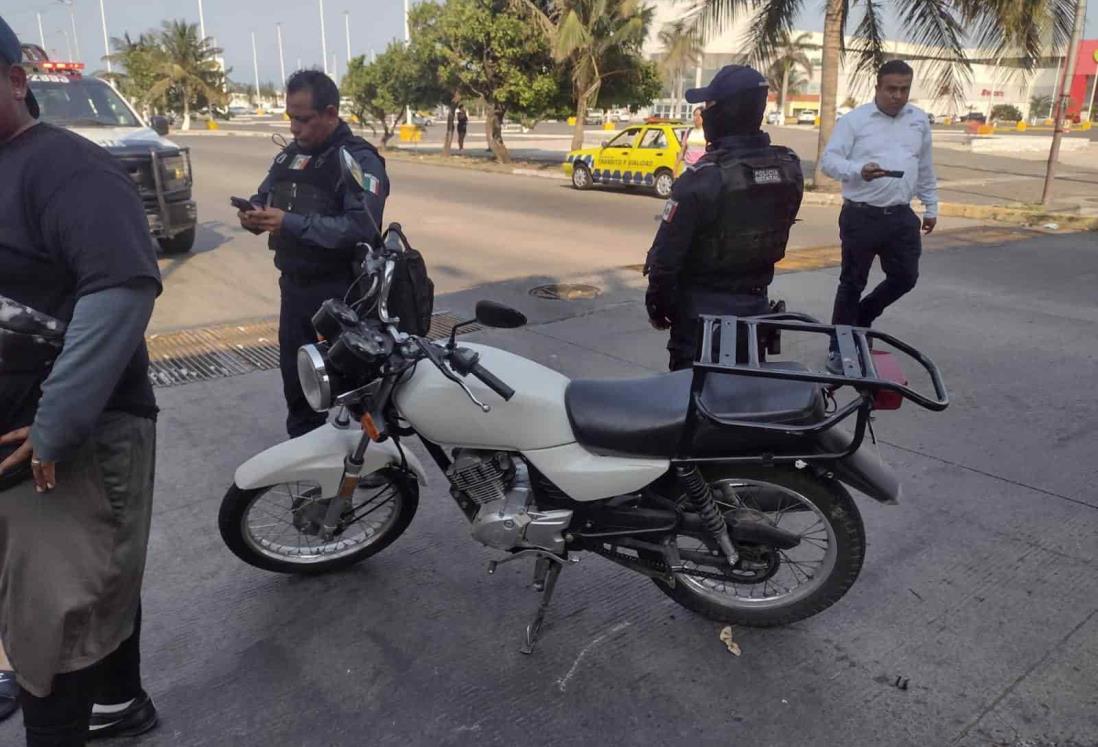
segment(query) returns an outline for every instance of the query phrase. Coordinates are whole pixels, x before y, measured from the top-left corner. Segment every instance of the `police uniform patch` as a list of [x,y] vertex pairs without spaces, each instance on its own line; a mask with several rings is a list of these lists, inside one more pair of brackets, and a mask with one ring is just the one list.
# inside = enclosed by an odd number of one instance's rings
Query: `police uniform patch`
[[678,208],[679,204],[675,199],[668,199],[663,209],[661,219],[666,223],[672,223]]
[[379,196],[381,192],[381,186],[380,179],[370,174],[364,174],[363,179],[363,186],[366,191]]
[[296,155],[288,168],[292,170],[304,170],[308,165],[311,159],[311,156],[305,155]]
[[766,169],[754,169],[754,180],[755,184],[777,184],[782,182],[781,177],[778,169],[774,168]]

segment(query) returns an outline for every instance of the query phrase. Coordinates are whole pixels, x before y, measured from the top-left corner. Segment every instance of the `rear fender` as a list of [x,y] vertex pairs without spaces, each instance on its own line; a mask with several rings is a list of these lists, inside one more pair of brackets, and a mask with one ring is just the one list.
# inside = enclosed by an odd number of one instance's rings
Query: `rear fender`
[[[356,428],[339,429],[329,423],[302,436],[276,445],[256,455],[237,468],[234,479],[237,487],[245,490],[292,482],[313,482],[320,485],[324,497],[337,495],[343,474],[345,458],[354,452],[363,433]],[[404,446],[403,456],[391,439],[380,443],[371,443],[366,451],[361,474],[364,476],[391,466],[400,466],[406,458],[408,469],[415,474],[420,485],[427,485],[426,473],[418,458]]]
[[[892,469],[880,457],[869,441],[864,440],[854,454],[834,462],[832,466],[835,476],[839,481],[882,503],[892,505],[897,504],[902,496],[902,485]],[[821,433],[817,438],[822,450],[828,453],[841,452],[848,448],[852,439],[850,435],[833,428]]]

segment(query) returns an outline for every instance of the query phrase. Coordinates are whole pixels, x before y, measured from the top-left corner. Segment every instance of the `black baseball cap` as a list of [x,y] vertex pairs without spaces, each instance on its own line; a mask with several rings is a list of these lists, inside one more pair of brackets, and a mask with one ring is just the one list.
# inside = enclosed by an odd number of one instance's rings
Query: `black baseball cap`
[[685,92],[685,100],[692,104],[731,99],[744,93],[769,87],[765,77],[755,69],[748,66],[734,64],[725,66],[719,70],[707,86],[700,88],[690,89]]
[[[22,49],[18,37],[4,19],[0,16],[0,63],[11,65],[22,65]],[[38,103],[28,85],[27,95],[25,101],[31,116],[37,119],[40,112]]]

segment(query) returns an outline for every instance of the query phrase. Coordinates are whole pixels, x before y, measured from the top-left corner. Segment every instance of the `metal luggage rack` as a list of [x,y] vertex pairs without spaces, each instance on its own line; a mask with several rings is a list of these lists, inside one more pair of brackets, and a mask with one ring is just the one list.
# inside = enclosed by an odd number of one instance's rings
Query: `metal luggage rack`
[[[845,458],[858,450],[865,436],[876,394],[881,391],[892,391],[926,409],[941,411],[949,405],[949,397],[939,369],[927,356],[908,344],[890,335],[869,328],[823,324],[809,315],[796,313],[779,313],[749,317],[701,315],[701,345],[694,367],[683,445],[689,444],[697,425],[697,414],[718,425],[804,438],[819,436],[856,413],[855,433],[849,445],[840,451],[802,454],[765,454],[735,457],[685,458],[679,461],[701,462],[712,461],[765,464],[786,464],[801,461],[827,461]],[[703,404],[701,394],[709,374],[738,375],[815,383],[829,386],[832,390],[848,385],[858,391],[859,396],[835,410],[819,422],[808,425],[773,424],[716,415]],[[760,333],[765,339],[784,330],[826,335],[839,352],[845,370],[842,374],[769,366],[763,367],[760,352]],[[900,382],[881,377],[874,364],[870,340],[880,340],[919,364],[929,374],[934,390],[932,398]],[[737,362],[737,350],[746,352],[747,362]],[[714,357],[714,339],[719,339],[716,361]]]

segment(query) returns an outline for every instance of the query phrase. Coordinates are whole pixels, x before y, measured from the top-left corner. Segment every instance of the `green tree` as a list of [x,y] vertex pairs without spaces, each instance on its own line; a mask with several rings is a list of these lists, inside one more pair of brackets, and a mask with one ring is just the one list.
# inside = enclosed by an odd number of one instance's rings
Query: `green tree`
[[1016,122],[1022,120],[1023,117],[1021,111],[1015,106],[1007,104],[1000,104],[993,107],[990,114],[990,119],[995,120],[1012,121]]
[[445,35],[445,8],[433,2],[416,4],[409,13],[410,48],[418,82],[415,93],[417,107],[432,108],[440,104],[447,107],[446,133],[443,144],[443,156],[450,156],[455,130],[456,107],[462,101],[461,82],[457,74],[457,67],[448,63],[455,58],[455,53],[448,45],[450,40]]
[[659,66],[671,82],[671,94],[675,111],[679,111],[684,95],[683,76],[689,70],[697,67],[702,57],[704,49],[703,39],[697,28],[682,19],[663,26],[658,35],[658,39],[662,46],[662,54]]
[[569,65],[576,104],[572,150],[583,147],[586,111],[599,98],[599,92],[606,80],[627,75],[638,65],[643,64],[641,50],[655,11],[638,0],[551,0],[543,7],[533,0],[524,0],[524,4],[546,34],[556,62]]
[[351,100],[351,111],[364,125],[369,126],[376,132],[379,124],[383,133],[378,147],[386,149],[394,133],[394,125],[408,98],[402,92],[402,88],[407,90],[408,84],[397,79],[407,75],[407,52],[403,44],[394,42],[371,63],[366,63],[363,56],[352,59],[342,80],[341,93]]
[[507,117],[535,119],[554,109],[561,95],[556,67],[544,33],[510,7],[511,0],[446,0],[438,23],[445,63],[440,72],[443,78],[455,80],[462,99],[483,99],[486,111],[486,132],[489,146],[498,162],[510,162],[511,158],[502,136],[502,125]]
[[1032,116],[1042,119],[1050,117],[1053,103],[1052,96],[1045,94],[1033,95],[1030,100],[1030,111]]
[[[790,90],[797,92],[797,87],[791,85],[794,80],[802,80],[805,87],[814,72],[814,67],[805,50],[813,47],[810,33],[802,33],[795,37],[786,29],[781,29],[777,46],[771,51],[771,55],[767,62],[769,63],[768,78],[771,71],[777,71],[774,77],[778,82],[777,88],[771,87],[779,92],[779,109],[785,116],[787,97]],[[805,77],[801,78],[799,74],[803,72]]]
[[[918,56],[926,60],[926,69],[936,76],[936,90],[949,91],[951,96],[958,99],[971,76],[971,66],[965,55],[964,41],[978,46],[987,57],[1019,56],[1026,71],[1050,49],[1064,49],[1073,29],[1075,4],[1070,0],[890,0],[825,0],[821,86],[821,124],[817,148],[824,151],[835,122],[839,70],[844,54],[854,54],[856,74],[872,74],[886,59],[883,23],[886,4],[892,6],[907,37],[918,47]],[[745,12],[753,16],[747,44],[755,61],[765,61],[780,45],[782,31],[791,32],[802,5],[798,0],[701,0],[701,7],[692,20],[708,33],[722,28]],[[837,185],[823,174],[817,163],[816,184],[821,189],[837,189]],[[857,45],[847,46],[846,30],[858,11],[862,15],[853,33]]]
[[148,93],[157,80],[156,71],[160,64],[160,50],[155,36],[150,33],[143,34],[136,40],[132,39],[128,32],[121,37],[111,38],[111,47],[114,51],[107,58],[118,69],[112,73],[100,72],[96,74],[109,81],[130,101],[147,116],[152,106]]

